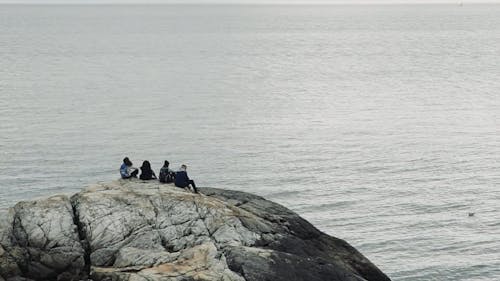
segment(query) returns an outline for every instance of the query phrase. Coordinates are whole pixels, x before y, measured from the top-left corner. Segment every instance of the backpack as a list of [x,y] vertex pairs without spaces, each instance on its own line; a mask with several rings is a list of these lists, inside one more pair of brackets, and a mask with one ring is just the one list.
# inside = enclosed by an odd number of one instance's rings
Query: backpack
[[168,168],[164,169],[162,168],[160,171],[159,177],[159,181],[162,183],[170,183],[174,182],[174,179],[175,177],[173,172],[170,172]]

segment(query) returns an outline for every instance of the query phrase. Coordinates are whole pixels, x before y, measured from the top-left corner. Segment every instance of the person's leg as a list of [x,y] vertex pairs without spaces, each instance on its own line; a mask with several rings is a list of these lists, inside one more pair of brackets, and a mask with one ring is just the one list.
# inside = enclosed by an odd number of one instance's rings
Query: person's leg
[[138,171],[139,173],[138,169],[136,169],[131,173],[131,177],[137,177]]
[[195,189],[196,187],[196,186],[193,180],[189,180],[189,184],[191,184]]
[[198,191],[195,184],[193,180],[189,180],[189,184],[192,186],[195,193],[198,193]]

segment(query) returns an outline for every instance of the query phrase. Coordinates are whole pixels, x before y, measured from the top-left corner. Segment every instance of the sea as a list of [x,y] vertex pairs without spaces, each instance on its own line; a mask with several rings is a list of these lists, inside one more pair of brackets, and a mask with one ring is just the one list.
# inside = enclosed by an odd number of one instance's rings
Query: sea
[[119,179],[118,169],[125,155],[137,166],[148,159],[157,173],[165,159],[175,168],[184,163],[197,185],[251,192],[284,205],[310,221],[322,231],[351,243],[395,281],[423,281],[500,280],[500,5],[472,5],[466,4],[430,5],[0,5],[0,208],[6,209],[17,202],[59,193],[73,193],[91,184]]

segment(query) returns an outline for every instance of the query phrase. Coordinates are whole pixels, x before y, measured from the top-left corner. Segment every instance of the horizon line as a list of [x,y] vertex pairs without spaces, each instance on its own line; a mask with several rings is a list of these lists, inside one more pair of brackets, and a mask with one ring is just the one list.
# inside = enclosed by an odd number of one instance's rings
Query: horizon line
[[190,6],[199,5],[216,6],[220,5],[233,6],[264,6],[279,5],[302,6],[335,6],[364,5],[368,6],[372,5],[376,6],[391,5],[452,5],[456,6],[477,5],[496,5],[500,4],[500,0],[459,1],[452,0],[448,1],[444,0],[436,1],[429,0],[425,1],[412,1],[412,2],[396,0],[397,1],[380,1],[376,0],[372,1],[333,1],[301,2],[279,1],[274,1],[254,3],[248,2],[192,2],[160,1],[146,1],[142,2],[138,1],[111,1],[107,0],[101,1],[77,1],[73,2],[57,1],[6,1],[4,2],[0,0],[0,5],[83,5],[161,5]]

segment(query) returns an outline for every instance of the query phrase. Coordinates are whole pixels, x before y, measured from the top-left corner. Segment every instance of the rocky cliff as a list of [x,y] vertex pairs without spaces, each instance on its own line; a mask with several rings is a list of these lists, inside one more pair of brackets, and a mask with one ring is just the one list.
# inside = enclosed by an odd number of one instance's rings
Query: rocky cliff
[[35,201],[18,203],[6,213],[0,215],[0,280],[127,280],[131,281],[162,280],[233,280],[237,281],[284,280],[366,280],[381,281],[390,279],[355,249],[344,241],[325,234],[291,211],[280,205],[248,193],[210,188],[201,188],[202,195],[192,194],[171,185],[154,182],[130,181],[119,180],[108,184],[99,184],[86,189],[70,197],[61,195]]

